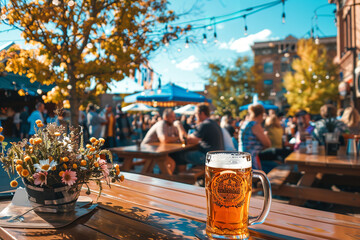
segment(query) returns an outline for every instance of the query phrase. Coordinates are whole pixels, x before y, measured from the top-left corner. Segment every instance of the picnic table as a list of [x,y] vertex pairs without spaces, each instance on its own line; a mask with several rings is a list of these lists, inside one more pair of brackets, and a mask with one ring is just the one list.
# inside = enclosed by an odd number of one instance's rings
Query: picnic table
[[360,207],[360,195],[358,192],[342,191],[339,189],[330,189],[320,188],[316,186],[316,182],[321,181],[327,185],[339,185],[351,187],[360,187],[360,159],[356,156],[346,155],[345,147],[341,147],[336,156],[325,155],[325,148],[320,146],[318,154],[307,154],[302,151],[295,151],[288,156],[285,160],[285,164],[297,165],[298,171],[302,173],[302,176],[296,185],[283,183],[277,190],[283,196],[291,197],[290,204],[300,205],[304,204],[306,200],[310,200]]
[[173,175],[169,170],[165,164],[165,160],[169,155],[171,153],[188,150],[196,148],[197,144],[166,143],[152,143],[150,144],[133,145],[127,146],[110,148],[109,150],[113,153],[117,154],[119,158],[124,158],[123,166],[120,168],[124,171],[130,171],[134,164],[136,164],[135,159],[143,159],[144,166],[141,173],[151,173],[155,164],[159,166],[161,174],[168,175]]
[[[111,189],[105,186],[94,210],[89,214],[62,228],[50,229],[32,229],[4,227],[0,226],[0,239],[135,239],[198,239],[198,232],[206,228],[206,206],[205,189],[197,186],[173,182],[152,177],[129,173],[124,173],[125,181],[120,184],[113,184]],[[268,217],[263,224],[250,226],[251,239],[360,239],[360,219],[355,217],[309,209],[273,202]],[[257,215],[262,208],[263,200],[258,197],[252,197],[250,203],[250,215]],[[94,184],[90,184],[92,192],[89,196],[95,201],[98,187]],[[1,210],[10,200],[0,202]],[[82,190],[84,196],[86,188]]]

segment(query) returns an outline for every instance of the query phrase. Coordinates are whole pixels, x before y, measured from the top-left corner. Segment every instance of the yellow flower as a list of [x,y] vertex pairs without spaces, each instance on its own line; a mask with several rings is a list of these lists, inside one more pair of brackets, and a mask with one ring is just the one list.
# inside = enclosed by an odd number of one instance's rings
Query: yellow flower
[[114,165],[115,169],[119,169],[120,166],[117,164]]
[[22,176],[25,177],[29,176],[29,171],[27,169],[23,169],[21,173]]
[[37,127],[41,128],[42,127],[45,125],[43,123],[39,123],[38,125],[37,123]]
[[4,139],[4,136],[2,135],[0,135],[0,141],[1,143]]
[[89,144],[87,144],[86,147],[86,148],[90,149],[88,148],[92,148],[93,147]]
[[121,175],[120,177],[120,181],[124,181],[124,175]]
[[23,164],[23,161],[20,159],[16,159],[16,164],[20,164],[19,165]]
[[59,132],[55,132],[54,135],[56,136],[60,136],[62,134]]
[[43,122],[40,120],[36,120],[35,123],[37,124],[41,124]]
[[56,166],[54,166],[50,169],[54,171],[56,170]]
[[106,143],[105,142],[105,139],[101,138],[99,138],[99,142],[102,144]]
[[67,157],[63,157],[63,159],[61,159],[65,162],[68,162],[69,160],[69,158]]
[[10,186],[14,188],[18,186],[18,182],[15,180],[14,180],[10,182]]
[[91,137],[90,140],[91,143],[95,143],[93,142],[97,141],[95,137]]
[[48,157],[49,161],[52,161],[54,159],[52,158],[54,157],[50,156]]
[[120,170],[118,169],[116,169],[116,175],[120,175]]
[[26,155],[24,158],[24,161],[27,162],[32,159],[29,157],[31,156]]
[[30,144],[34,145],[32,144],[34,144],[34,139],[32,138],[29,139]]
[[97,140],[93,143],[95,146],[98,145],[99,141],[100,140]]
[[96,149],[92,147],[88,150],[91,152],[94,152]]
[[0,127],[0,134],[3,130],[3,127]]
[[59,175],[61,178],[64,173],[64,171],[60,171],[59,174]]
[[16,171],[20,174],[23,169],[22,165],[17,165],[16,167]]
[[35,138],[34,140],[34,144],[38,144],[42,143],[42,139],[40,138]]
[[77,164],[74,163],[73,166],[74,169],[77,169]]
[[80,166],[81,165],[82,166],[86,166],[87,164],[86,160],[81,160]]
[[95,167],[99,167],[99,163],[97,162],[95,162],[94,165]]
[[67,169],[67,165],[65,164],[63,164],[63,168],[66,169]]
[[92,155],[87,155],[87,157],[90,161],[93,157]]

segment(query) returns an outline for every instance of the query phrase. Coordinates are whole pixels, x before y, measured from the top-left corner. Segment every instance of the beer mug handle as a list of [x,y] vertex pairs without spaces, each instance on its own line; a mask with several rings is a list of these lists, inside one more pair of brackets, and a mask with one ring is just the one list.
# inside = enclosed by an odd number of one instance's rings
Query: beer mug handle
[[253,218],[249,220],[249,225],[253,225],[260,224],[264,222],[270,210],[271,200],[272,202],[271,186],[269,180],[266,175],[263,171],[255,170],[253,170],[253,177],[256,178],[260,179],[260,181],[261,181],[264,193],[264,203],[262,211],[259,216]]

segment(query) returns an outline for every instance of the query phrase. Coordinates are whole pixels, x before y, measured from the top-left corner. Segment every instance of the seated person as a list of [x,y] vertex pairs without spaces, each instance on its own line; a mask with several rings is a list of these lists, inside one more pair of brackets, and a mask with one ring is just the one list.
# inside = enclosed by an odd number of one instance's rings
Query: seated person
[[320,120],[315,123],[315,128],[313,132],[313,136],[319,143],[319,145],[324,145],[324,133],[333,132],[337,133],[342,134],[348,131],[348,126],[343,122],[336,119],[336,117],[337,111],[335,106],[331,104],[324,104],[320,109],[320,114],[323,119]]
[[[165,143],[169,143],[180,142],[180,139],[186,138],[186,134],[184,129],[179,121],[175,121],[176,117],[172,109],[168,108],[163,111],[163,119],[154,124],[148,131],[143,140],[140,144],[146,144],[156,142]],[[184,156],[178,153],[173,153],[168,155],[171,157],[167,159],[167,164],[169,172],[167,173],[171,174],[174,170],[175,166],[175,162],[179,161],[181,164],[184,160],[180,159]]]
[[[196,107],[195,114],[198,123],[196,127],[194,132],[187,136],[188,143],[199,143],[199,150],[195,151],[191,151],[186,153],[186,163],[190,163],[193,165],[198,165],[205,166],[205,156],[208,151],[224,150],[224,143],[223,138],[222,131],[219,125],[214,121],[210,119],[210,109],[205,103],[201,103]],[[184,164],[178,167],[179,172],[182,172],[186,170],[186,165]]]
[[252,157],[252,165],[253,169],[261,169],[261,164],[258,157],[258,153],[262,150],[267,148],[271,146],[271,142],[267,135],[266,135],[262,126],[263,118],[265,111],[264,107],[260,104],[254,104],[249,106],[248,111],[249,115],[246,119],[241,125],[239,133],[239,151],[245,152],[249,152]]

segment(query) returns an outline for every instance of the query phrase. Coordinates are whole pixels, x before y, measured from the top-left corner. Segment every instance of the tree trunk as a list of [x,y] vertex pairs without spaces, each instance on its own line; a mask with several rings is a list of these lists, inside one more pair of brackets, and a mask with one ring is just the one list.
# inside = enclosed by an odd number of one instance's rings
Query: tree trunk
[[76,127],[79,125],[78,118],[79,120],[79,113],[80,99],[77,93],[76,88],[76,79],[72,77],[70,77],[70,84],[72,87],[70,91],[69,99],[70,103],[70,115],[71,113],[70,121],[70,125]]

